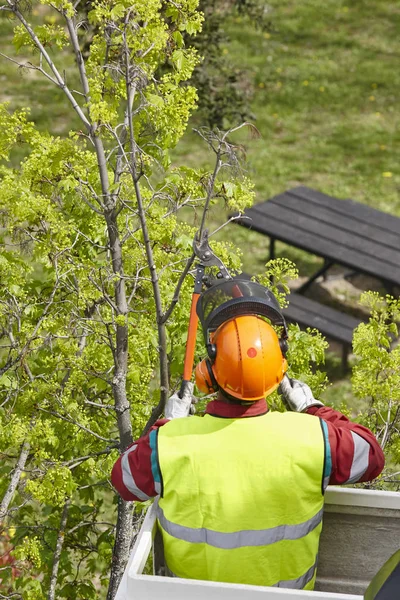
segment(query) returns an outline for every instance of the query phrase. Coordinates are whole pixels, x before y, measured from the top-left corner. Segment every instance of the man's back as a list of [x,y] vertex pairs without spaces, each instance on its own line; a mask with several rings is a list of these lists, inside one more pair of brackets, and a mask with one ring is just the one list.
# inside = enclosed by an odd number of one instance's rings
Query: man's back
[[[251,425],[251,430],[255,433],[259,419],[267,415],[286,423],[286,414],[268,413],[268,408],[265,400],[244,404],[232,404],[218,398],[207,405],[205,418],[193,417],[169,421],[165,419],[158,421],[149,433],[142,437],[123,453],[115,464],[112,473],[112,482],[124,499],[144,501],[161,493],[160,457],[158,439],[164,427],[177,434],[172,427],[174,422],[182,421],[180,441],[186,440],[190,447],[184,460],[197,469],[196,473],[206,474],[210,465],[224,473],[223,500],[219,499],[221,516],[226,514],[228,503],[231,511],[244,512],[250,516],[258,514],[258,508],[248,486],[248,478],[258,486],[265,483],[264,476],[269,473],[272,482],[272,470],[279,475],[280,493],[286,493],[285,499],[278,497],[277,508],[286,510],[286,501],[298,508],[299,485],[290,484],[282,478],[283,472],[279,459],[272,460],[270,465],[261,465],[259,474],[255,473],[259,451],[254,440],[261,441],[264,435],[242,435],[238,427],[242,421]],[[383,454],[374,436],[367,428],[352,422],[339,412],[322,405],[308,407],[304,413],[290,412],[301,424],[293,436],[300,445],[308,435],[308,429],[302,425],[312,421],[321,432],[318,444],[323,440],[325,451],[324,486],[371,480],[381,472],[384,462]],[[191,494],[198,493],[200,488],[187,482],[179,487],[171,480],[171,491],[178,507],[186,506],[194,515],[194,510],[205,506],[204,502],[193,503]],[[211,446],[211,435],[194,430],[210,419],[217,424],[218,432],[234,431],[233,442],[230,448],[220,443]],[[193,543],[182,541],[186,546],[187,553],[182,553],[182,567],[186,568],[187,556],[191,564],[194,552],[200,566],[204,565],[204,542]],[[232,467],[239,460],[246,463],[246,468],[241,470],[243,481],[242,493],[233,484]],[[241,561],[240,567],[235,570],[235,578],[239,575],[242,581],[249,583],[253,561],[250,557],[246,562]],[[280,432],[285,455],[290,440],[289,427],[279,425],[279,429],[273,427],[268,440]],[[268,511],[272,510],[272,504],[276,487],[272,485],[273,489],[259,504]],[[224,552],[227,565],[239,550],[227,548]],[[224,532],[251,529],[247,524],[238,525],[235,517],[233,527]],[[191,529],[219,531],[203,521]],[[172,456],[178,449],[177,436],[171,439],[171,468],[173,463]],[[210,572],[201,571],[201,576],[211,580],[214,561],[209,560]],[[291,460],[298,464],[297,445],[295,452],[291,446]],[[168,469],[178,478],[182,476],[181,470],[172,470],[167,466],[166,476],[168,481]],[[292,568],[282,554],[279,565]],[[267,565],[257,569],[263,574],[269,569]],[[275,553],[271,558],[273,569],[277,558]],[[288,578],[294,581],[296,574],[292,571]],[[211,486],[210,497],[214,498],[215,492]],[[196,436],[196,441],[192,443],[191,432]],[[220,452],[224,452],[224,462],[220,457]],[[299,579],[298,589],[304,587]],[[182,445],[177,455],[182,456]],[[176,575],[182,572],[178,566]],[[307,478],[305,468],[303,480]],[[166,515],[173,522],[172,515]],[[231,426],[233,421],[237,430]],[[276,542],[271,548],[277,548]],[[218,512],[214,506],[214,513]]]
[[253,418],[237,419],[223,419],[209,415],[202,418],[176,419],[159,430],[158,441],[158,453],[162,483],[159,521],[164,539],[166,561],[171,571],[180,577],[298,588],[312,587],[322,519],[324,464],[325,451],[323,434],[319,420],[295,413],[268,413]]

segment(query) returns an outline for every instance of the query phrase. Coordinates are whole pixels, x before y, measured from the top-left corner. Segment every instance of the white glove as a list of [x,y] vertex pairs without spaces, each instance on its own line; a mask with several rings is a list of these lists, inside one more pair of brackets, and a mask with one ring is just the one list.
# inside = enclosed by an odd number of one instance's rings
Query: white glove
[[281,396],[286,408],[291,411],[299,412],[303,412],[311,406],[324,406],[323,403],[315,399],[311,390],[308,385],[298,380],[290,378],[285,375],[278,389],[278,392]]
[[165,418],[170,419],[188,417],[193,399],[193,390],[194,384],[191,382],[186,382],[182,397],[181,398],[178,392],[174,393],[167,401],[166,403],[164,412]]

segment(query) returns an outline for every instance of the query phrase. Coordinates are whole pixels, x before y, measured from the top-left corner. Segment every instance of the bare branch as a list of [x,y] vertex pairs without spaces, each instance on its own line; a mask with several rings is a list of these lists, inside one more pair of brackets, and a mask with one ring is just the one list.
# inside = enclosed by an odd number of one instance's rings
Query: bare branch
[[179,296],[181,288],[185,279],[191,268],[195,258],[195,254],[193,253],[188,259],[185,267],[179,279],[176,287],[174,293],[172,300],[169,307],[165,312],[162,317],[162,322],[166,323],[173,311],[175,307],[179,300]]
[[111,410],[115,410],[115,406],[106,404],[97,403],[87,400],[85,400],[85,404],[99,408],[104,409]]
[[224,223],[207,236],[209,237],[209,238],[213,236],[225,227],[230,223],[234,221],[239,219],[243,220],[247,219],[251,221],[251,217],[246,216],[239,213],[238,215],[233,216],[229,218],[229,220]]
[[48,595],[46,600],[55,600],[56,587],[58,574],[59,566],[64,540],[65,531],[68,518],[68,514],[71,501],[68,497],[64,505],[57,537],[56,545],[53,556],[53,560],[50,579]]
[[215,163],[214,170],[207,184],[207,194],[206,199],[202,213],[201,221],[199,231],[199,240],[201,236],[204,229],[206,217],[208,212],[210,203],[213,196],[214,188],[216,179],[221,168],[221,145],[220,145],[216,154],[216,159]]
[[83,200],[88,207],[96,213],[100,215],[103,215],[103,211],[100,210],[96,207],[86,198],[85,197],[83,193],[80,194],[82,200]]
[[239,125],[234,127],[233,127],[224,133],[223,138],[222,136],[222,141],[225,142],[228,136],[237,131],[245,127],[249,129],[250,135],[252,139],[257,139],[261,137],[261,134],[257,127],[253,124],[249,122],[244,122]]
[[22,473],[25,467],[28,457],[30,449],[30,445],[26,440],[22,445],[17,463],[13,471],[10,483],[3,497],[0,507],[0,523],[2,522],[6,515],[10,504],[13,498],[19,482]]
[[86,73],[85,63],[81,52],[77,35],[76,30],[76,25],[73,19],[64,13],[65,18],[71,42],[75,55],[80,75],[81,82],[85,98],[87,104],[90,99],[90,92],[87,74]]
[[109,304],[113,311],[114,311],[118,314],[119,312],[117,306],[110,297],[105,290],[104,287],[100,286],[94,278],[90,275],[88,275],[88,279],[94,286],[99,291],[103,294],[105,301]]
[[[124,31],[125,69],[126,86],[128,102],[127,103],[127,113],[129,125],[130,158],[129,167],[135,191],[138,208],[138,213],[142,231],[148,265],[150,272],[154,298],[155,302],[158,337],[158,346],[160,362],[159,372],[160,374],[160,400],[158,406],[154,409],[149,422],[156,418],[156,414],[161,414],[164,408],[168,395],[169,382],[168,371],[167,342],[165,326],[163,320],[163,311],[157,269],[154,260],[151,241],[149,235],[139,182],[140,173],[138,173],[136,160],[137,150],[133,125],[132,107],[129,101],[131,97],[132,87],[129,78],[130,67],[129,62],[129,51],[126,39],[126,31]],[[146,424],[146,428],[150,425]]]
[[45,59],[56,80],[57,84],[64,92],[71,104],[73,108],[90,132],[91,129],[91,124],[83,112],[72,93],[69,89],[56,67],[51,58],[30,25],[23,16],[18,7],[18,3],[11,0],[7,0],[9,6],[11,10],[20,21],[36,46],[40,51]]
[[1,369],[0,367],[0,376],[1,376],[15,364],[17,363],[20,357],[20,356],[15,357],[17,358],[11,359],[9,356],[5,364]]
[[117,443],[117,440],[113,439],[106,438],[94,432],[85,426],[75,420],[71,416],[66,417],[55,411],[49,410],[39,407],[40,411],[45,413],[50,414],[67,422],[72,424],[99,439],[108,443],[112,443],[113,444]]
[[103,455],[108,454],[114,449],[118,448],[118,442],[115,442],[114,444],[101,451],[72,460],[66,463],[62,463],[65,465],[63,466],[68,466],[70,470],[72,470],[87,460],[91,458],[94,458]]
[[0,56],[1,56],[7,60],[17,65],[20,69],[24,69],[25,68],[31,70],[35,70],[40,72],[53,83],[53,84],[58,85],[57,81],[54,79],[40,66],[39,67],[29,62],[25,63],[22,63],[0,52]]

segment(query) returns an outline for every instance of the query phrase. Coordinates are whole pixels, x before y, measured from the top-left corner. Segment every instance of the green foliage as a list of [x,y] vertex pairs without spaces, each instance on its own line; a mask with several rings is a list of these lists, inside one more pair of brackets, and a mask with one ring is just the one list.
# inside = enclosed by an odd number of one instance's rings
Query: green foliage
[[9,160],[10,151],[15,143],[22,142],[26,136],[28,137],[32,134],[33,128],[33,124],[27,121],[28,110],[26,109],[20,110],[10,114],[7,109],[7,104],[0,104],[0,116],[3,128],[0,134],[0,159],[5,160]]
[[362,422],[373,429],[376,433],[382,446],[395,463],[400,463],[400,449],[398,432],[400,405],[400,347],[398,343],[392,344],[398,336],[398,322],[400,318],[400,300],[388,295],[383,297],[374,292],[365,292],[360,299],[361,303],[369,309],[371,315],[368,323],[361,323],[354,332],[353,345],[354,353],[358,356],[358,361],[353,370],[352,382],[354,395],[367,401],[368,405],[366,413],[362,415]]
[[[63,28],[59,25],[53,24],[45,24],[35,28],[35,33],[42,44],[46,48],[50,48],[54,45],[59,51],[68,44],[68,37]],[[36,46],[30,35],[28,33],[23,25],[21,25],[14,28],[14,45],[17,52],[24,48],[30,47],[34,51]]]
[[326,387],[327,381],[326,374],[318,370],[314,371],[313,365],[325,364],[325,351],[328,347],[328,343],[319,331],[315,329],[307,328],[306,331],[302,331],[297,324],[289,324],[289,351],[287,357],[290,368],[288,372],[289,376],[302,379],[312,388],[314,395],[318,398]]
[[245,208],[252,205],[255,197],[254,190],[254,185],[248,177],[244,176],[242,180],[230,181],[223,181],[221,187],[221,195],[226,199],[226,206],[229,211],[234,211],[243,212]]
[[[308,328],[303,332],[297,324],[288,324],[288,351],[287,355],[288,367],[288,376],[302,380],[310,386],[315,396],[319,398],[327,386],[328,381],[325,373],[315,368],[325,363],[325,352],[329,344],[318,330]],[[285,258],[277,258],[270,261],[265,265],[266,269],[264,275],[258,275],[255,279],[272,290],[282,309],[290,303],[290,289],[288,283],[297,279],[298,271],[294,263]],[[277,391],[269,397],[269,404],[273,409],[283,411],[284,407]]]
[[[169,61],[160,70],[169,73],[178,65],[179,71],[187,65],[187,75],[191,74],[195,66],[191,83],[198,90],[199,100],[199,118],[202,123],[206,123],[211,127],[227,128],[251,117],[250,102],[253,92],[253,78],[247,69],[236,67],[226,55],[226,43],[229,39],[226,33],[226,23],[228,19],[242,19],[254,29],[266,29],[269,25],[267,18],[268,9],[261,0],[231,0],[223,3],[212,0],[200,0],[199,6],[200,12],[195,12],[194,8],[197,3],[180,3],[176,6],[169,3],[162,3],[164,17],[172,22],[172,34],[169,40],[170,52]],[[79,30],[83,44],[84,56],[88,57],[92,50],[90,46],[99,30],[101,22],[94,13],[89,11],[90,25],[85,31]],[[113,8],[111,14],[114,19],[123,16],[124,4],[120,3]],[[196,64],[193,63],[185,45],[193,46],[196,51]],[[181,5],[191,13],[191,18],[183,21]],[[159,103],[155,96],[150,92],[149,102]],[[87,15],[88,8],[85,4],[80,10],[82,15]]]
[[230,0],[223,2],[216,0],[200,0],[200,8],[205,16],[205,22],[201,33],[193,42],[202,59],[194,71],[192,81],[199,93],[199,117],[203,123],[207,123],[211,127],[226,128],[254,118],[250,105],[254,92],[253,76],[247,67],[239,66],[228,54],[227,45],[229,38],[227,31],[227,21],[239,20],[249,28],[249,32],[268,29],[269,23],[267,19],[268,7],[260,0]]
[[265,274],[257,276],[256,279],[263,285],[270,287],[282,309],[288,305],[287,296],[290,293],[289,282],[294,281],[298,278],[298,270],[293,262],[285,258],[277,258],[269,261],[265,266],[266,267]]
[[26,483],[25,491],[32,496],[33,499],[41,503],[45,503],[51,506],[59,507],[63,506],[66,497],[70,497],[76,489],[77,485],[73,480],[71,470],[67,467],[58,466],[49,469],[45,474],[43,478],[37,479],[31,479]]
[[[288,376],[304,381],[310,386],[316,398],[320,397],[328,383],[327,375],[316,367],[325,363],[325,352],[329,344],[318,330],[309,328],[304,331],[296,324],[288,324],[288,347],[287,360],[289,365]],[[272,290],[281,307],[285,308],[290,302],[290,293],[289,282],[297,280],[298,271],[294,263],[285,258],[277,258],[270,261],[265,265],[266,269],[264,275],[258,275],[255,279]],[[284,410],[278,393],[274,393],[269,400],[272,407],[279,410]]]
[[32,564],[34,568],[39,569],[42,563],[41,559],[40,550],[41,546],[40,542],[37,537],[29,538],[25,537],[22,542],[14,553],[15,557],[20,560],[24,560],[28,561]]

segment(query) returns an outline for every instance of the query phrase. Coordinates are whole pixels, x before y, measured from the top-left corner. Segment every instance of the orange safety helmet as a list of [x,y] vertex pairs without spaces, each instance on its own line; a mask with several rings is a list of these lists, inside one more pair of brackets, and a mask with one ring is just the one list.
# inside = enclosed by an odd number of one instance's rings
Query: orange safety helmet
[[250,402],[265,398],[278,387],[288,367],[287,362],[283,355],[279,339],[274,329],[263,319],[256,315],[243,315],[224,322],[210,336],[209,355],[211,359],[207,358],[197,365],[195,373],[197,386],[200,391],[207,393],[212,393],[220,388],[235,398]]

